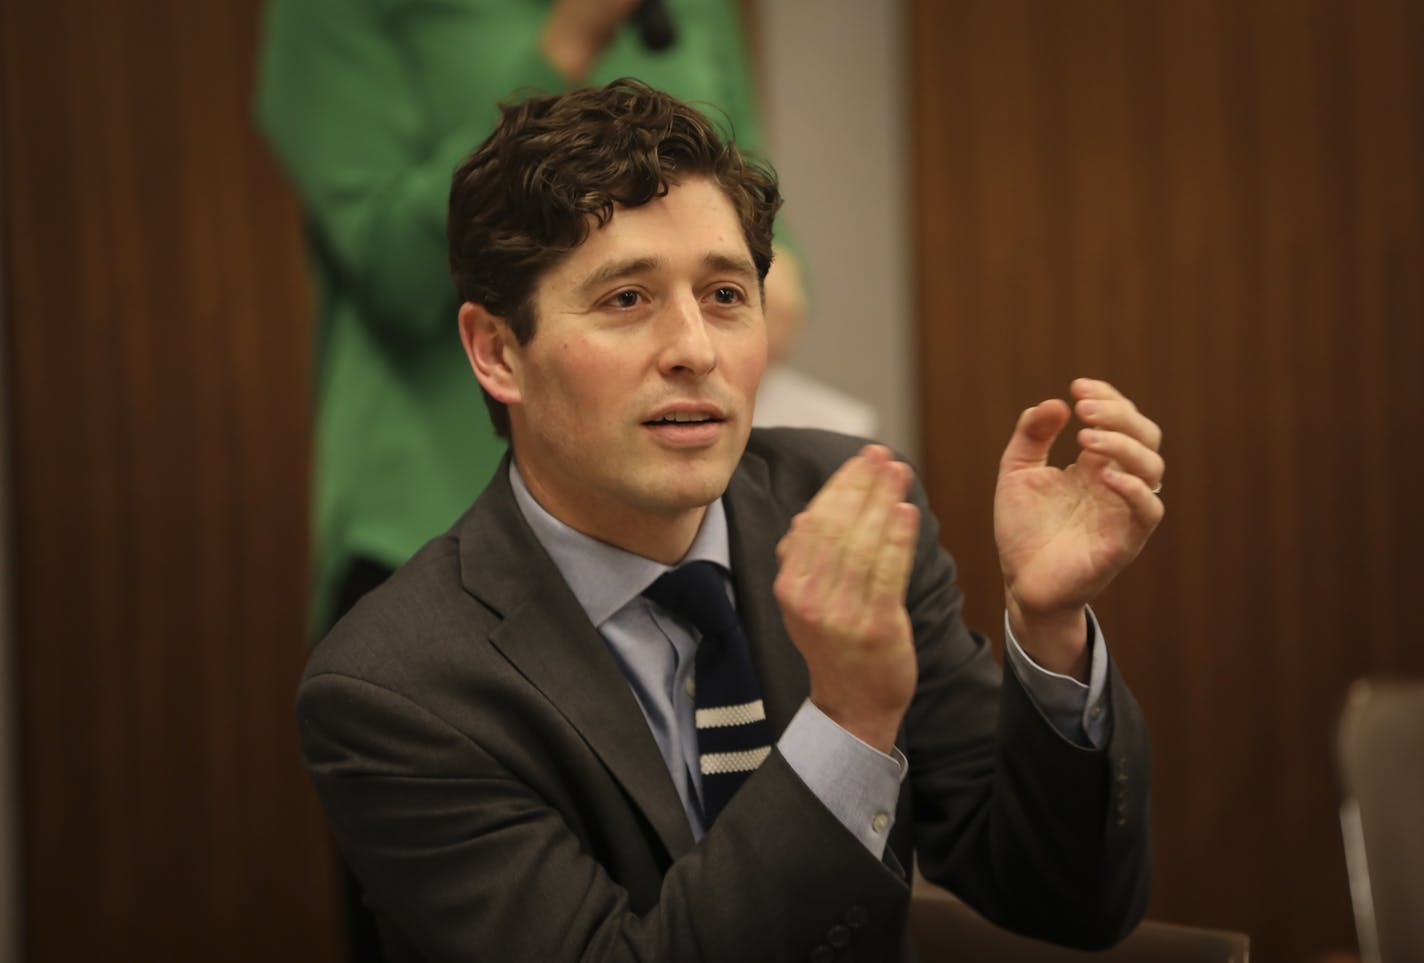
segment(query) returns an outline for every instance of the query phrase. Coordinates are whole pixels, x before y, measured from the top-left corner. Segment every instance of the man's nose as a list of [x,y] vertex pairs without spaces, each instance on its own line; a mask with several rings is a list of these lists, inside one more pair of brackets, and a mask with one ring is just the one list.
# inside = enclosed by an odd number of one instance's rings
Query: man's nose
[[670,299],[658,321],[659,335],[663,341],[660,358],[660,368],[665,373],[687,372],[699,376],[707,374],[717,365],[716,348],[698,299],[690,291],[681,293]]

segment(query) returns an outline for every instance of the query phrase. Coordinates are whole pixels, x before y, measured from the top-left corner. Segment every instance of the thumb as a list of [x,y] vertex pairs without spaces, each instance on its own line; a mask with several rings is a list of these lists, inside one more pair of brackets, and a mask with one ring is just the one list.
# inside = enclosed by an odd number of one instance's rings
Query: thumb
[[1067,404],[1059,399],[1049,399],[1025,410],[1020,416],[1001,459],[1000,472],[1004,474],[1021,469],[1046,466],[1050,448],[1068,422],[1070,411]]

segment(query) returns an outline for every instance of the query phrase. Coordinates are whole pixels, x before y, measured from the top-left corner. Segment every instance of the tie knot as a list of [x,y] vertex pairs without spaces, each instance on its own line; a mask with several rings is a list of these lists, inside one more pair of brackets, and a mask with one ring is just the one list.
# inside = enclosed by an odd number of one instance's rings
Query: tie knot
[[667,572],[641,593],[692,624],[705,636],[720,636],[737,621],[736,613],[727,597],[721,574],[716,564],[708,561],[694,561]]

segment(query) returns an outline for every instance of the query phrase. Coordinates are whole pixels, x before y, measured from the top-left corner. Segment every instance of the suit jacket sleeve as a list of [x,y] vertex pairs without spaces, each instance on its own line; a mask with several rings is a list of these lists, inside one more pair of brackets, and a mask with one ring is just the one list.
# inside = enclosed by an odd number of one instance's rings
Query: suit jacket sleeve
[[900,813],[913,840],[920,871],[1004,927],[1035,937],[1084,948],[1105,947],[1123,938],[1141,918],[1148,898],[1151,861],[1148,831],[1149,750],[1144,719],[1113,664],[1108,673],[1114,729],[1103,750],[1084,749],[1066,740],[1040,712],[1011,670],[998,668],[985,638],[964,628],[953,563],[938,542],[939,530],[917,483],[913,495],[926,519],[908,598],[919,658],[920,681],[904,727],[904,748],[910,764],[910,790]]

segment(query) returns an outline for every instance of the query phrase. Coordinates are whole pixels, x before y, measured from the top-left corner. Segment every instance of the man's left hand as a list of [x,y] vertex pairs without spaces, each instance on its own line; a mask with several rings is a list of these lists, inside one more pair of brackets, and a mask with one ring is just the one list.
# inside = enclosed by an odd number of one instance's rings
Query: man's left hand
[[1062,470],[1047,464],[1050,447],[1069,421],[1069,406],[1061,399],[1047,400],[1023,412],[1001,460],[994,507],[995,534],[1004,581],[1010,626],[1023,649],[1043,668],[1086,680],[1088,658],[1085,608],[1141,550],[1165,513],[1157,493],[1166,467],[1159,453],[1161,429],[1107,382],[1081,378],[1072,382],[1073,412],[1084,425],[1077,438],[1081,450],[1075,462]]

